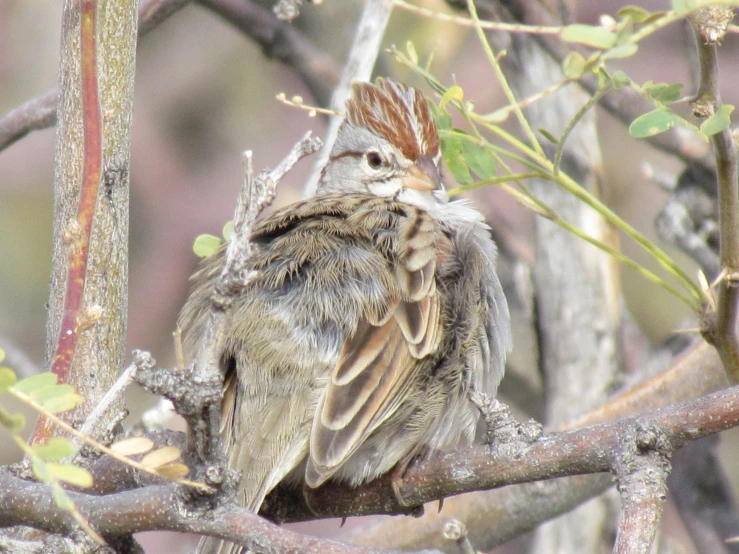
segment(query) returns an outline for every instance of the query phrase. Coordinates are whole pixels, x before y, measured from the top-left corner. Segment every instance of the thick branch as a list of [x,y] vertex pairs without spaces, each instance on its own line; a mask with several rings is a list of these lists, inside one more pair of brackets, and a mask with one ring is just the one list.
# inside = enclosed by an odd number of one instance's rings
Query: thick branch
[[[691,441],[729,428],[739,423],[739,385],[689,402],[608,423],[546,436],[527,444],[496,443],[496,447],[478,446],[439,456],[412,466],[397,485],[397,490],[407,505],[419,504],[452,494],[568,475],[609,471],[618,472],[628,466],[622,452],[634,452],[637,460],[654,455],[661,456]],[[204,533],[275,552],[289,544],[296,548],[309,547],[307,543],[290,542],[315,540],[285,534],[232,503],[219,508],[200,510],[201,502],[208,506],[208,500],[194,496],[186,500],[174,485],[154,485],[141,489],[103,496],[73,494],[72,499],[94,527],[105,536],[112,537],[147,530],[170,530]],[[358,489],[332,484],[317,489],[311,499],[312,512],[301,500],[302,494],[293,495],[278,513],[282,520],[298,520],[378,513],[405,513],[409,509],[398,504],[389,478],[382,478]],[[72,524],[68,514],[57,508],[46,486],[21,480],[0,470],[0,525],[7,526],[23,524],[62,534],[70,533]],[[322,552],[332,552],[335,543],[321,543]]]
[[398,504],[389,476],[384,477],[351,491],[338,484],[328,484],[314,491],[311,501],[312,511],[295,497],[291,511],[268,515],[277,516],[287,521],[356,515],[408,513],[410,507],[456,494],[557,477],[611,471],[616,469],[613,453],[618,452],[624,429],[638,429],[655,425],[662,428],[665,442],[672,451],[693,440],[736,426],[739,422],[739,387],[733,387],[691,401],[615,421],[566,432],[549,434],[508,454],[496,443],[492,449],[487,446],[476,446],[438,456],[411,466],[401,480],[395,482],[395,488],[406,506]]
[[[72,500],[88,521],[100,534],[110,539],[143,531],[166,530],[211,535],[239,544],[258,552],[273,553],[379,554],[392,552],[387,550],[350,545],[291,532],[268,522],[243,508],[233,505],[197,513],[189,512],[177,485],[154,485],[145,488],[104,496],[69,493]],[[4,527],[20,525],[30,526],[50,532],[69,536],[76,533],[74,521],[68,513],[57,506],[48,486],[23,480],[14,476],[5,470],[0,470],[0,524]]]

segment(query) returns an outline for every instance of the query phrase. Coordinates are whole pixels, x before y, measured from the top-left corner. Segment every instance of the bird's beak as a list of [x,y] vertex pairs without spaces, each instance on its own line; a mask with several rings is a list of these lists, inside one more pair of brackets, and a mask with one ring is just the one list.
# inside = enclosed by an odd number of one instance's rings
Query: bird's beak
[[428,156],[421,156],[416,163],[409,167],[406,173],[402,178],[402,186],[420,191],[432,191],[443,190],[440,174],[438,169],[432,158]]

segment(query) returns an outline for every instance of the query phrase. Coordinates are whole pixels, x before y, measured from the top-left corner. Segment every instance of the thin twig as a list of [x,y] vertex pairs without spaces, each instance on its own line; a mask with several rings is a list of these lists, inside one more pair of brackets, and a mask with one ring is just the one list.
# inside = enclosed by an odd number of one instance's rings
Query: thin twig
[[[90,414],[86,418],[84,423],[79,430],[83,435],[98,439],[102,430],[101,425],[106,425],[109,419],[105,419],[111,406],[117,404],[125,394],[129,386],[134,382],[137,369],[136,365],[133,363],[126,368],[113,386],[108,390],[100,401]],[[82,443],[78,442],[75,446],[75,453],[79,448]]]
[[[730,130],[727,128],[711,136],[711,142],[716,162],[720,242],[720,253],[722,276],[719,287],[716,321],[709,320],[706,335],[718,350],[728,377],[732,383],[739,383],[739,175],[739,154]],[[716,43],[705,43],[700,26],[706,24],[705,20],[690,19],[697,36],[697,44],[701,81],[698,92],[693,102],[693,108],[700,115],[711,115],[721,108],[722,103],[718,86],[718,60]]]

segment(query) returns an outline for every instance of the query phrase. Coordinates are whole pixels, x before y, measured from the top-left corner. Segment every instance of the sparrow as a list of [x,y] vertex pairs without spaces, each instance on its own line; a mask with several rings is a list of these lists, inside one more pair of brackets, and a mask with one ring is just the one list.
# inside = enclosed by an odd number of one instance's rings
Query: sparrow
[[[311,489],[331,480],[357,486],[399,467],[403,468],[416,456],[472,443],[480,413],[469,397],[473,389],[494,396],[511,346],[510,313],[496,271],[496,247],[482,215],[466,200],[449,201],[440,173],[442,158],[439,135],[427,102],[418,90],[382,78],[375,84],[356,82],[333,148],[322,172],[316,197],[290,205],[260,221],[252,231],[253,254],[247,262],[252,278],[226,315],[227,336],[218,347],[224,378],[221,432],[229,467],[240,472],[238,501],[257,514],[266,495],[282,481]],[[192,290],[179,319],[186,355],[193,357],[207,322],[214,285],[225,259],[223,250],[205,259],[192,278]],[[205,537],[198,552],[241,552],[240,547]]]

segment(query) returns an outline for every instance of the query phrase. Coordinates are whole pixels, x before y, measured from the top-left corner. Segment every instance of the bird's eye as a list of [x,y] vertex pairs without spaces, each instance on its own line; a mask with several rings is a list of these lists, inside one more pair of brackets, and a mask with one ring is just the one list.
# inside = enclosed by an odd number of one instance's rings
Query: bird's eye
[[367,152],[366,159],[368,164],[370,168],[375,169],[379,169],[385,165],[385,161],[382,155],[378,152],[374,151]]

